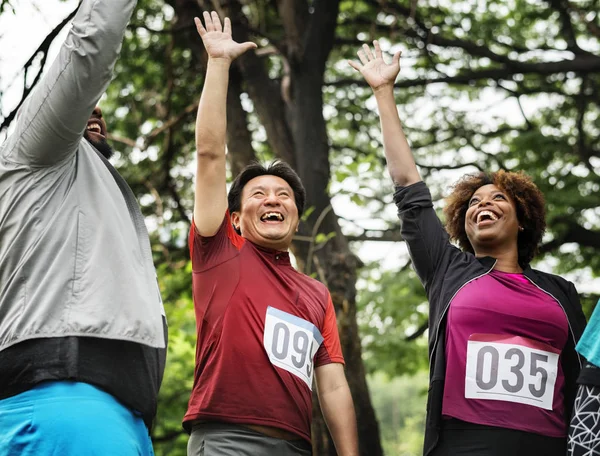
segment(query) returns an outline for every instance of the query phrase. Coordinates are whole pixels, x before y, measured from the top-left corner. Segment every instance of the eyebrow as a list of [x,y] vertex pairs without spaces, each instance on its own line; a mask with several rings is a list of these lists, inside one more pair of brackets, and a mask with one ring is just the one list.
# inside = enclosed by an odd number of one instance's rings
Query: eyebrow
[[[249,188],[249,191],[259,190],[263,190],[263,191],[267,189],[268,188],[262,185],[258,185]],[[282,186],[275,188],[275,191],[291,191],[291,188]]]
[[[501,194],[505,196],[508,194],[502,190],[499,189],[492,192],[489,194],[494,195]],[[474,198],[475,197],[481,197],[481,194],[477,194],[475,193],[468,199],[470,200]]]

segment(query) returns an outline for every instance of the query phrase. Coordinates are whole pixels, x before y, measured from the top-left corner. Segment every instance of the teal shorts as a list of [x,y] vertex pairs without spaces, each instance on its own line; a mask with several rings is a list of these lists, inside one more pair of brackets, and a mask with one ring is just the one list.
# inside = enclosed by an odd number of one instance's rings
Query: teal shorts
[[109,394],[89,384],[69,381],[43,382],[27,391],[0,401],[0,456],[106,456],[110,455],[129,456],[154,456],[152,444],[146,427],[141,416],[125,406]]

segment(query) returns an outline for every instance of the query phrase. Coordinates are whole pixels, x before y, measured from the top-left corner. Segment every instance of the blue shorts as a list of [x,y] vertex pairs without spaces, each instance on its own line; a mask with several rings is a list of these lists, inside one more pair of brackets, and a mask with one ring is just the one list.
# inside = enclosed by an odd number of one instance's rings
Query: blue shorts
[[106,456],[110,455],[127,456],[154,456],[150,438],[142,417],[125,406],[109,394],[89,384],[69,381],[45,382],[25,392],[0,401],[0,456]]

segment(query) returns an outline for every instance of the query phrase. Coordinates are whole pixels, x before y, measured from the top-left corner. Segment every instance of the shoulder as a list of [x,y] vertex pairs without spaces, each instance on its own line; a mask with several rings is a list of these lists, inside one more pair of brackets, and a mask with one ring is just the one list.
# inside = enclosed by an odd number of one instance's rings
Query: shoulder
[[329,292],[326,286],[321,282],[316,279],[301,272],[297,271],[296,270],[297,274],[298,280],[302,282],[306,287],[312,290],[317,293],[329,296]]
[[321,282],[312,277],[298,271],[296,271],[297,284],[301,294],[310,301],[312,302],[311,307],[315,306],[319,308],[321,312],[325,312],[331,300],[330,292],[326,286]]
[[536,279],[543,283],[557,287],[563,291],[567,292],[575,288],[575,285],[570,281],[562,277],[562,276],[546,272],[534,269],[530,269],[530,274],[535,281]]

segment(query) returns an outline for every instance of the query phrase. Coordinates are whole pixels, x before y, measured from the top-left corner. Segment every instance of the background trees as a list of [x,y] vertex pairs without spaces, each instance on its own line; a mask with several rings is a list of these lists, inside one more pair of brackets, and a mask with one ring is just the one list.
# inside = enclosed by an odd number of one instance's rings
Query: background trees
[[[538,267],[566,274],[577,284],[588,312],[594,305],[598,288],[592,279],[600,272],[599,200],[600,178],[599,118],[600,34],[597,0],[505,1],[317,0],[140,0],[123,47],[113,82],[102,105],[118,154],[116,164],[139,198],[152,233],[154,253],[170,323],[171,336],[167,369],[154,436],[158,454],[185,454],[180,422],[191,386],[195,337],[191,297],[191,281],[186,242],[193,203],[193,121],[206,59],[192,20],[207,8],[231,16],[235,38],[256,41],[260,49],[241,58],[232,70],[228,112],[229,163],[232,175],[251,160],[285,159],[297,169],[307,187],[309,210],[293,248],[298,267],[329,285],[336,306],[348,374],[358,412],[362,454],[382,454],[382,442],[390,455],[416,450],[393,445],[390,430],[402,426],[406,435],[420,432],[419,416],[403,418],[384,408],[392,401],[378,399],[412,387],[382,378],[426,370],[424,333],[427,327],[425,297],[408,264],[391,198],[392,188],[385,170],[376,115],[370,90],[345,62],[362,43],[379,37],[385,49],[403,48],[402,68],[395,92],[400,112],[423,176],[438,197],[447,194],[449,186],[460,174],[478,169],[523,169],[532,175],[548,199],[548,229]],[[51,31],[11,87],[26,95],[34,84],[56,34],[65,27],[66,20]],[[315,419],[315,455],[334,454],[322,422]],[[5,104],[0,91],[0,142],[19,106]],[[17,15],[21,4],[16,0],[0,0],[0,15]],[[373,401],[367,392],[366,373],[381,372],[372,380]],[[422,392],[423,377],[416,376],[410,385]],[[0,90],[6,90],[4,80],[13,76],[0,73]],[[379,425],[372,406],[378,409]]]

